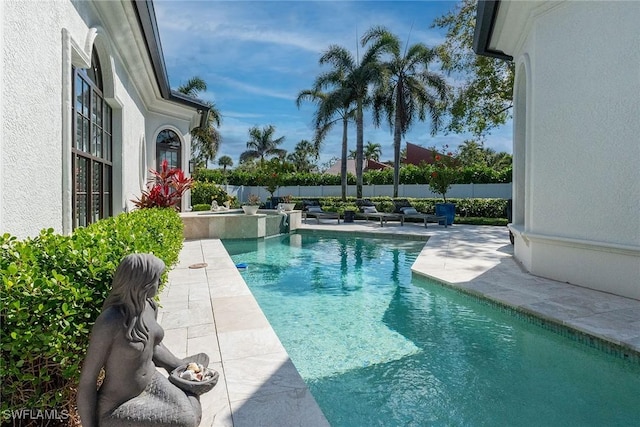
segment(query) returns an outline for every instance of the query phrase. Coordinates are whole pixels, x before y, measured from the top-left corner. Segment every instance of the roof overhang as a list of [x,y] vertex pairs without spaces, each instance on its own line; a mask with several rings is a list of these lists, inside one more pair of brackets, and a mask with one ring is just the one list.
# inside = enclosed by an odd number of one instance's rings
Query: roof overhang
[[166,70],[156,18],[155,12],[152,0],[132,0],[132,4],[137,16],[151,62],[160,93],[163,99],[191,107],[202,112],[202,117],[206,116],[206,112],[211,108],[204,102],[170,89],[168,77]]
[[473,47],[476,54],[505,60],[512,61],[513,57],[499,50],[490,48],[494,29],[501,2],[500,0],[478,0],[476,16],[476,25],[474,35]]

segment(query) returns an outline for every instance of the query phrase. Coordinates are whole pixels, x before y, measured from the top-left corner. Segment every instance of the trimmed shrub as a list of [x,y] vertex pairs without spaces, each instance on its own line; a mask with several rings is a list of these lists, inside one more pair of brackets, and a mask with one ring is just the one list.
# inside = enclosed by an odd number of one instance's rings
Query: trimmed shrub
[[[252,170],[240,169],[230,170],[225,173],[220,170],[213,170],[201,169],[193,176],[197,182],[220,183],[224,182],[231,185],[266,186],[263,173],[260,169]],[[477,165],[459,169],[452,180],[452,184],[487,183],[507,183],[512,181],[512,167],[501,170],[495,170],[486,166]],[[282,171],[278,173],[278,186],[299,186],[334,185],[341,185],[341,176],[335,175],[312,173],[295,173]],[[406,164],[399,169],[400,184],[428,184],[431,174],[435,169],[433,165],[425,164],[418,165]],[[393,167],[380,170],[371,170],[363,172],[363,185],[393,185]],[[356,185],[356,175],[348,174],[347,179],[348,185]]]
[[[475,198],[473,199],[448,199],[448,202],[456,204],[456,215],[463,217],[506,218],[506,213],[507,199],[493,199]],[[356,198],[350,197],[344,202],[338,197],[325,197],[318,199],[324,210],[342,212],[345,208],[350,207],[355,205]],[[417,211],[433,214],[435,214],[435,205],[442,202],[442,198],[404,198],[401,200],[408,200]],[[368,199],[375,203],[377,211],[390,213],[394,211],[395,206],[391,197],[372,197]],[[296,200],[302,200],[297,197]]]
[[197,204],[192,206],[192,211],[196,212],[199,211],[207,211],[211,209],[211,206],[208,204]]
[[201,182],[207,182],[216,183],[225,182],[225,175],[222,170],[218,169],[198,169],[193,175],[194,180]]
[[111,287],[112,275],[122,258],[130,253],[143,252],[153,253],[164,261],[168,269],[177,263],[183,240],[183,225],[178,213],[168,207],[138,210],[99,221],[85,228],[79,228],[68,236],[55,234],[52,229],[44,230],[36,237],[20,241],[7,233],[0,237],[0,271],[2,278],[2,291],[0,295],[1,319],[1,355],[0,375],[2,383],[0,413],[4,415],[18,409],[65,410],[70,414],[75,412],[75,392],[89,340],[89,332]]
[[192,206],[200,204],[207,204],[210,206],[212,201],[216,200],[221,207],[227,200],[229,196],[225,190],[213,182],[204,182],[196,181],[193,186],[191,196],[191,202]]

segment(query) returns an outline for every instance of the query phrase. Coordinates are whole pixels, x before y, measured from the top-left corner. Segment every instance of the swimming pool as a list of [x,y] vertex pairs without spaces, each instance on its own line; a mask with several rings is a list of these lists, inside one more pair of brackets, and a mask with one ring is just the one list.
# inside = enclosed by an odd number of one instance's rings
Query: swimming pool
[[260,246],[247,242],[225,241],[225,246],[235,261],[249,264],[244,278],[332,426],[523,425],[537,426],[636,425],[640,415],[640,366],[570,340],[423,278],[413,277],[409,269],[425,243],[293,234],[287,237],[268,239]]

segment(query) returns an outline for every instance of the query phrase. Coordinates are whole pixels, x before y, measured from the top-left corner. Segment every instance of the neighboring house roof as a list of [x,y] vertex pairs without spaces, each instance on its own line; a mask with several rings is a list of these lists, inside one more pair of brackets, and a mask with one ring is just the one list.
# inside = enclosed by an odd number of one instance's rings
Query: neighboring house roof
[[369,159],[367,162],[366,166],[366,170],[380,170],[385,169],[393,167],[389,165],[384,163],[379,162],[375,160]]
[[[188,96],[179,92],[171,90],[166,70],[154,8],[152,0],[131,0],[139,22],[153,67],[156,79],[162,98],[166,100],[176,102],[199,110],[204,113],[209,111],[210,107],[203,101]],[[202,114],[200,127],[204,127],[206,123],[206,118],[207,114]]]
[[[340,175],[341,173],[341,159],[339,159],[326,171],[325,172],[326,174],[335,175]],[[356,175],[355,164],[356,166],[355,159],[347,159],[347,173],[352,173],[350,174]]]
[[474,35],[473,47],[475,52],[480,55],[497,58],[505,60],[512,61],[513,57],[499,50],[493,49],[490,46],[496,19],[500,5],[500,0],[479,0],[476,15],[476,25]]
[[[412,143],[406,142],[407,148],[407,153],[406,158],[403,164],[408,164],[419,165],[422,163],[432,164],[434,162],[433,151],[431,150]],[[394,167],[391,165],[373,160],[365,160],[364,170],[380,170]],[[324,173],[335,175],[340,175],[341,163],[339,159]],[[355,169],[355,159],[347,159],[347,173],[356,174]]]
[[[388,168],[392,166],[372,160],[366,160],[365,158],[363,169],[363,171],[370,170],[378,170]],[[332,175],[341,175],[341,163],[340,159],[332,165],[325,173]],[[354,175],[356,175],[355,165],[356,167],[355,159],[347,159],[347,173]]]
[[419,165],[424,162],[425,163],[432,164],[434,160],[433,157],[433,150],[422,147],[418,145],[406,142],[406,147],[407,145],[405,164]]

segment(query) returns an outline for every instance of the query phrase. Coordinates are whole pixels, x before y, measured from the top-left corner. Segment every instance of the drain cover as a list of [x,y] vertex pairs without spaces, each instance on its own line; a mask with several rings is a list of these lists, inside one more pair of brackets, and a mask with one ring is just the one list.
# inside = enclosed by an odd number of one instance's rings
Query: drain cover
[[209,265],[206,263],[198,263],[190,265],[189,264],[189,268],[192,269],[198,269],[207,267]]

